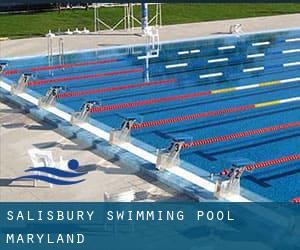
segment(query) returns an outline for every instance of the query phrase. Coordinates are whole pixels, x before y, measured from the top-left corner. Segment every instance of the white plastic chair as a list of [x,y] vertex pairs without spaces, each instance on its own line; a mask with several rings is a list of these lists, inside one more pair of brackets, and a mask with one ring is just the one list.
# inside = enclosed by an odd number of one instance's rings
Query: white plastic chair
[[[104,193],[104,201],[107,202],[133,202],[135,198],[135,192],[132,190],[130,190],[125,192],[116,194],[110,194],[107,192]],[[118,232],[117,231],[117,226],[118,222],[114,220],[112,224],[114,233]],[[134,221],[130,221],[129,223],[131,228],[131,232],[135,231],[134,230]],[[106,220],[104,218],[105,222],[104,225],[104,229],[106,232],[108,224]],[[106,205],[109,206],[109,204]]]
[[132,190],[121,193],[115,194],[110,194],[107,192],[104,193],[104,201],[107,202],[130,202],[134,201],[135,197],[135,192]]
[[[41,167],[51,167],[55,168],[56,166],[56,165],[53,159],[52,152],[50,151],[44,151],[34,148],[28,150],[28,153],[32,162],[34,168]],[[34,180],[33,183],[34,186],[37,186],[37,180]],[[41,174],[37,170],[36,174],[39,175]],[[53,185],[54,184],[50,184],[51,189]],[[52,175],[48,174],[49,177]]]
[[243,33],[242,25],[240,24],[233,24],[235,25],[231,25],[230,28],[230,32],[231,34],[235,34],[240,35],[242,33]]
[[66,35],[73,35],[73,32],[69,29],[68,28],[66,32],[63,33]]
[[85,26],[83,30],[82,29],[82,34],[89,34],[91,32],[87,29],[86,28]]
[[82,33],[82,31],[80,31],[77,27],[73,32],[74,35],[77,35]]
[[55,37],[55,34],[50,31],[52,30],[49,30],[49,31],[45,36],[49,38],[51,38]]

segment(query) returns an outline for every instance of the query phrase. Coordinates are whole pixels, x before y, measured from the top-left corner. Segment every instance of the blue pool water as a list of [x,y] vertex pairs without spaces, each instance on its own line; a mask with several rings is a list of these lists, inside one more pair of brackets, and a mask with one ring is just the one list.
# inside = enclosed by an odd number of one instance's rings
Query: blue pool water
[[[175,100],[118,109],[90,114],[92,118],[112,128],[119,128],[126,114],[133,113],[140,115],[144,122],[236,107],[296,97],[300,97],[300,30],[290,30],[234,36],[223,36],[204,39],[166,43],[161,45],[159,57],[150,59],[148,68],[144,59],[137,58],[146,54],[147,46],[124,47],[98,51],[78,52],[65,55],[65,65],[83,63],[82,65],[50,70],[35,70],[48,65],[48,57],[37,57],[8,59],[7,71],[18,69],[16,73],[4,76],[16,82],[22,72],[33,71],[34,75],[31,82],[46,81],[46,82],[28,87],[43,96],[51,86],[65,86],[68,92],[133,85],[149,81],[175,80],[171,83],[119,89],[98,93],[58,99],[57,102],[66,106],[70,112],[78,111],[84,102],[96,99],[103,106],[148,100],[249,85],[295,78],[299,80],[280,84],[189,98],[179,98]],[[167,147],[174,136],[181,134],[189,136],[196,140],[300,121],[300,100],[287,103],[252,109],[245,111],[207,117],[134,130],[132,136],[158,149]],[[288,129],[262,134],[186,149],[181,152],[181,159],[209,172],[217,172],[229,167],[231,160],[243,158],[256,162],[269,160],[300,153],[300,127]],[[287,201],[300,195],[300,161],[296,161],[261,169],[243,175],[241,182],[243,187],[265,198],[278,201]],[[92,77],[93,74],[115,72],[101,77]],[[88,64],[88,62],[113,60],[102,64]],[[54,56],[54,65],[58,65],[59,58]],[[51,83],[46,80],[59,79]],[[218,74],[209,78],[208,74]],[[149,79],[145,79],[148,71]],[[92,76],[87,78],[80,76]]]

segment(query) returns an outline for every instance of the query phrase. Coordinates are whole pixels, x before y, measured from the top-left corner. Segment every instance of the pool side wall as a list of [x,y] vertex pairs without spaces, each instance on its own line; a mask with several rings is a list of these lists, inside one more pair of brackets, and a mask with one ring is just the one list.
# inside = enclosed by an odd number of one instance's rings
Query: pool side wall
[[16,106],[25,112],[34,119],[40,122],[50,124],[56,132],[71,140],[76,140],[86,146],[91,150],[107,160],[112,161],[116,161],[121,166],[128,167],[143,175],[147,175],[172,188],[180,192],[182,192],[199,201],[209,200],[213,199],[212,194],[205,190],[167,171],[156,171],[154,164],[153,164],[115,145],[111,145],[106,141],[98,137],[83,129],[73,125],[53,114],[45,110],[41,109],[25,100],[17,96],[13,96],[7,91],[1,88],[0,89],[0,101],[11,105]]

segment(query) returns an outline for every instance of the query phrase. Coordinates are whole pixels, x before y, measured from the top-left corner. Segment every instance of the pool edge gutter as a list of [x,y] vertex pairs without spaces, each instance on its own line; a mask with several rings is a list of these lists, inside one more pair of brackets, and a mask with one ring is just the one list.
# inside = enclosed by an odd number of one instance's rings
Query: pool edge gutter
[[106,141],[80,127],[73,125],[67,121],[48,111],[47,110],[38,108],[38,106],[19,96],[12,96],[9,91],[0,86],[0,101],[16,106],[26,112],[30,117],[39,122],[44,122],[54,126],[54,131],[71,140],[75,140],[89,147],[89,149],[96,153],[107,160],[118,159],[119,166],[127,167],[132,169],[143,175],[146,175],[151,177],[163,184],[168,186],[177,191],[181,192],[198,201],[214,201],[213,194],[205,189],[198,186],[175,174],[168,171],[157,171],[154,164],[115,145],[111,145]]

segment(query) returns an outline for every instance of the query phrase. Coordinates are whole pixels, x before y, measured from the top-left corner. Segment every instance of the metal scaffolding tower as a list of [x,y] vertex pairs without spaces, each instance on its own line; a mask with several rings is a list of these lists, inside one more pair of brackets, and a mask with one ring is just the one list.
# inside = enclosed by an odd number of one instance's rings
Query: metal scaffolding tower
[[[142,27],[142,17],[146,15],[141,15],[137,16],[134,12],[134,6],[141,6],[141,9],[143,9],[142,5],[146,5],[145,4],[135,3],[117,4],[97,3],[93,3],[94,13],[94,32],[98,32],[102,30],[114,30],[123,27],[124,30],[128,30],[137,28]],[[107,23],[101,15],[101,11],[105,8],[112,8],[114,7],[123,7],[123,15],[115,24],[111,25]],[[162,8],[160,3],[155,3],[151,4],[146,4],[147,5],[155,5],[155,14],[148,18],[148,24],[158,27],[162,27]]]

